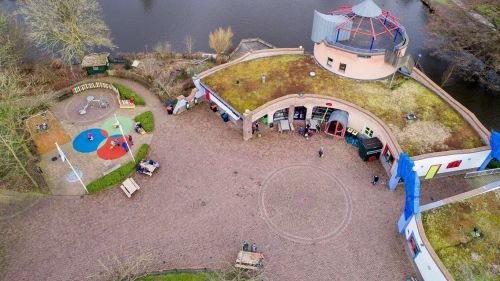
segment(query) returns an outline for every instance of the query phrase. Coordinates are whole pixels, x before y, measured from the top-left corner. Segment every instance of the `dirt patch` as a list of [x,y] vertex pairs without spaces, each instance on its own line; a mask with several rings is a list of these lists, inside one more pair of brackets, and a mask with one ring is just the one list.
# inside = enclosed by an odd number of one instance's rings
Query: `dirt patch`
[[[55,144],[56,142],[61,145],[69,142],[71,139],[66,133],[59,121],[50,111],[47,111],[46,115],[37,115],[31,118],[26,121],[26,125],[33,138],[33,141],[37,150],[40,154],[44,154],[56,148]],[[37,126],[45,123],[48,125],[48,129],[43,131],[37,130]]]
[[398,140],[415,144],[414,150],[419,154],[427,153],[437,149],[441,150],[445,150],[448,148],[445,143],[447,139],[451,136],[451,130],[440,123],[427,121],[409,121],[410,124],[402,129],[395,127],[391,128],[398,139]]

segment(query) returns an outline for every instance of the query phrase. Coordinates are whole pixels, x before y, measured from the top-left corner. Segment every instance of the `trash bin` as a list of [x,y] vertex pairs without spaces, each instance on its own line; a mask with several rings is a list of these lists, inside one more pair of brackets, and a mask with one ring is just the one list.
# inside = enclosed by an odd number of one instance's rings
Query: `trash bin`
[[166,105],[167,113],[170,115],[174,114],[173,113],[173,103],[171,102],[167,102]]
[[226,113],[222,113],[221,115],[221,119],[222,118],[224,122],[228,122],[229,120],[229,115]]

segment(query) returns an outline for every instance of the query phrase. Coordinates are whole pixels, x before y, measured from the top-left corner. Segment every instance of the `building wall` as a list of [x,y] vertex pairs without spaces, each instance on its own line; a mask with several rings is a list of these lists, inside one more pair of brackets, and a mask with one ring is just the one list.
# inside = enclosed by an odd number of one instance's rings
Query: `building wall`
[[411,258],[419,273],[421,277],[424,281],[448,281],[436,263],[426,247],[430,244],[428,244],[423,242],[419,229],[417,225],[417,221],[415,216],[413,216],[410,221],[405,230],[406,245],[407,249],[409,248],[408,244],[408,240],[412,234],[415,238],[416,242],[419,247],[420,252],[414,257],[410,254]]
[[[370,58],[359,57],[356,53],[334,47],[324,42],[314,45],[314,56],[318,63],[328,70],[338,75],[354,79],[371,80],[381,79],[391,75],[397,70],[391,65],[385,63],[385,54],[371,54]],[[345,72],[339,70],[340,63],[347,64]],[[327,65],[328,58],[332,58],[333,60],[332,66]]]
[[[303,106],[307,108],[307,118],[310,118],[313,108],[317,106],[328,107],[343,110],[349,113],[349,117],[347,126],[352,128],[362,133],[363,129],[367,127],[374,131],[373,137],[378,137],[384,145],[388,145],[395,159],[398,159],[401,149],[390,129],[377,117],[370,112],[363,109],[355,105],[342,100],[331,97],[316,95],[307,95],[303,96],[295,95],[288,95],[274,100],[252,111],[251,118],[252,122],[258,121],[263,116],[268,115],[269,122],[273,122],[272,117],[275,111],[294,106]],[[383,165],[389,175],[394,166]]]
[[[427,157],[419,160],[420,156],[414,157],[415,168],[417,173],[419,177],[425,177],[431,166],[436,165],[441,165],[437,175],[442,175],[447,173],[451,173],[470,170],[479,168],[489,154],[491,150],[487,147],[483,147],[478,149],[473,149],[470,153],[450,152],[444,152],[449,155],[438,155],[433,157],[425,156]],[[447,168],[448,164],[454,161],[462,161],[458,167],[452,168]],[[439,154],[445,154],[443,153],[436,153]]]

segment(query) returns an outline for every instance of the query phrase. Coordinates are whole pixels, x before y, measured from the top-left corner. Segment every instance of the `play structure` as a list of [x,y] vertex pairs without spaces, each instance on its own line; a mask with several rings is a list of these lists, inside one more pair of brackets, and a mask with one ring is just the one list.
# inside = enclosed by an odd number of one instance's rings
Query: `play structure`
[[102,108],[100,109],[107,108],[108,108],[110,103],[109,102],[106,98],[101,98],[97,99],[93,96],[87,96],[86,100],[87,102],[84,106],[79,112],[80,115],[84,115],[87,114],[87,110],[89,107]]
[[25,124],[32,137],[34,143],[37,150],[41,155],[52,150],[56,148],[55,143],[64,144],[72,140],[69,136],[68,136],[58,120],[55,116],[51,111],[43,111],[39,113],[29,117],[24,120]]
[[371,0],[366,0],[354,6],[345,6],[333,11],[322,13],[315,11],[311,39],[315,42],[314,55],[318,63],[328,70],[339,75],[351,78],[367,80],[379,79],[389,76],[403,66],[410,72],[414,65],[410,57],[405,55],[409,40],[405,29],[397,18],[389,10],[381,9]]
[[134,109],[135,107],[135,103],[131,100],[127,99],[123,100],[121,99],[119,91],[112,84],[104,82],[90,82],[83,84],[79,85],[72,88],[71,91],[75,95],[91,89],[106,89],[110,90],[116,94],[117,99],[119,106],[119,108],[124,109]]

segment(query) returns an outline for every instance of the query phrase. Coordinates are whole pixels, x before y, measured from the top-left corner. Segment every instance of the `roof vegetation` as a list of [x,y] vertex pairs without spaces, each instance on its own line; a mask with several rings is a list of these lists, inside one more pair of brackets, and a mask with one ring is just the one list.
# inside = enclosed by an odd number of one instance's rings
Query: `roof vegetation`
[[[247,109],[252,110],[270,101],[282,96],[299,93],[325,95],[339,98],[359,106],[373,113],[388,125],[396,137],[402,149],[411,156],[434,152],[461,149],[473,148],[483,146],[481,139],[469,124],[447,103],[437,95],[413,79],[397,76],[392,89],[388,89],[387,81],[365,82],[342,78],[332,74],[316,64],[310,56],[298,55],[286,55],[253,60],[237,64],[217,72],[203,79],[203,82],[237,110],[241,113]],[[409,121],[404,117],[411,112],[417,116],[417,120]],[[262,83],[262,74],[266,74],[266,82]],[[311,71],[316,73],[315,77],[308,76]]]
[[[500,228],[500,191],[496,190],[458,202],[453,203],[421,213],[422,221],[426,235],[434,250],[453,277],[457,281],[479,280],[488,281],[498,280],[498,267],[500,263],[500,236],[498,232]],[[478,230],[480,236],[475,235],[474,228]]]

